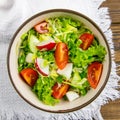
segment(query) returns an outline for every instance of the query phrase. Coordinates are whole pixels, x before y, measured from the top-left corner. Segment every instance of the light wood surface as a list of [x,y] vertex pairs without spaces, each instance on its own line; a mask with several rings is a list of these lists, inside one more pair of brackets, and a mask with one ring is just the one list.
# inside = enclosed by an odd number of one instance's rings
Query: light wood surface
[[[109,9],[109,11],[112,22],[111,27],[113,34],[113,39],[115,54],[115,59],[114,59],[116,63],[117,67],[117,71],[116,69],[118,75],[120,76],[120,0],[109,0],[105,1],[102,5],[102,6],[110,8]],[[108,104],[103,106],[101,110],[102,115],[104,119],[105,120],[120,120],[120,99],[117,100],[108,102],[110,103]],[[120,89],[119,90],[120,92]]]

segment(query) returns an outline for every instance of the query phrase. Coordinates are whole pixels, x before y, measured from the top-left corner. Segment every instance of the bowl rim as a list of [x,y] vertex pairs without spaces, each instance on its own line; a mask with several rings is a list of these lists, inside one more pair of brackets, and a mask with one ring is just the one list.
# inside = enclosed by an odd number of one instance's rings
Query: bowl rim
[[[29,18],[24,22],[20,25],[14,34],[9,45],[8,51],[7,54],[7,68],[9,77],[12,84],[14,88],[21,97],[22,98],[28,103],[34,107],[40,110],[42,110],[46,112],[57,113],[65,113],[72,112],[78,110],[79,110],[84,107],[88,105],[94,101],[100,94],[104,88],[107,83],[108,80],[110,75],[111,69],[111,55],[110,48],[108,44],[107,40],[103,32],[102,31],[95,22],[90,19],[90,18],[83,14],[79,12],[73,10],[67,9],[48,9],[50,10],[46,10],[38,13]],[[95,96],[85,103],[81,105],[71,109],[61,110],[50,110],[39,107],[30,102],[28,99],[23,96],[15,86],[14,81],[13,83],[12,76],[10,70],[9,62],[11,47],[17,35],[24,26],[29,22],[35,18],[41,15],[43,15],[47,13],[51,13],[53,12],[65,12],[74,14],[82,17],[88,21],[93,25],[95,26],[95,27],[100,33],[104,39],[104,41],[106,45],[108,50],[109,62],[109,66],[108,70],[104,83],[101,88],[100,88]]]

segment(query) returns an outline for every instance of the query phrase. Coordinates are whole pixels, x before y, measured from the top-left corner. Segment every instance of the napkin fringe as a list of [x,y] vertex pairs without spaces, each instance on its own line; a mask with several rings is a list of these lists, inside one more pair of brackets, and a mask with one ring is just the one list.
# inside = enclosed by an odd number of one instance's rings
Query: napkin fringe
[[0,120],[94,120],[92,119],[97,120],[103,120],[103,119],[100,112],[100,108],[98,109],[96,110],[98,111],[94,111],[94,109],[91,110],[87,109],[84,111],[83,110],[70,113],[60,114],[51,114],[51,113],[47,116],[42,116],[38,114],[39,113],[33,115],[33,113],[21,113],[14,111],[16,112],[12,111],[7,111],[7,110],[3,112],[4,111],[0,111],[1,115],[0,113]]

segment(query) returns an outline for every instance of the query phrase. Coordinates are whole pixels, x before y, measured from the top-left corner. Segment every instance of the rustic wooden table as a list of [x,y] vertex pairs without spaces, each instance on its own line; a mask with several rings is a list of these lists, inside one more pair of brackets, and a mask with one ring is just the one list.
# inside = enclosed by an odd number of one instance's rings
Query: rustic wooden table
[[[102,6],[107,7],[109,8],[109,12],[111,17],[112,22],[111,27],[113,34],[113,39],[115,54],[115,59],[114,59],[116,63],[117,67],[117,73],[120,77],[120,0],[106,0],[102,5]],[[116,100],[112,102],[111,100],[109,103],[109,104],[106,105],[102,107],[101,112],[103,116],[104,120],[120,120],[120,99]]]

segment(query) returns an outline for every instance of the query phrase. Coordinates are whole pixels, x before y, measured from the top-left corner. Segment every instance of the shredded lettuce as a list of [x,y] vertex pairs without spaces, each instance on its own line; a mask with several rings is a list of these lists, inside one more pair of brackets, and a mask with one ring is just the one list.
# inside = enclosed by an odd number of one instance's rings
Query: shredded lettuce
[[45,77],[39,76],[39,77],[37,81],[32,90],[34,91],[32,92],[36,92],[35,93],[42,102],[48,105],[54,105],[60,101],[56,99],[55,99],[51,96],[52,92],[52,88],[55,83],[55,81],[50,77]]
[[73,62],[75,66],[84,68],[85,67],[86,67],[91,63],[95,61],[102,62],[104,61],[104,56],[105,58],[106,51],[104,47],[100,45],[96,45],[98,46],[92,46],[88,48],[89,49],[85,51],[79,48],[72,48],[70,52],[70,57],[71,55],[70,59],[72,63]]

